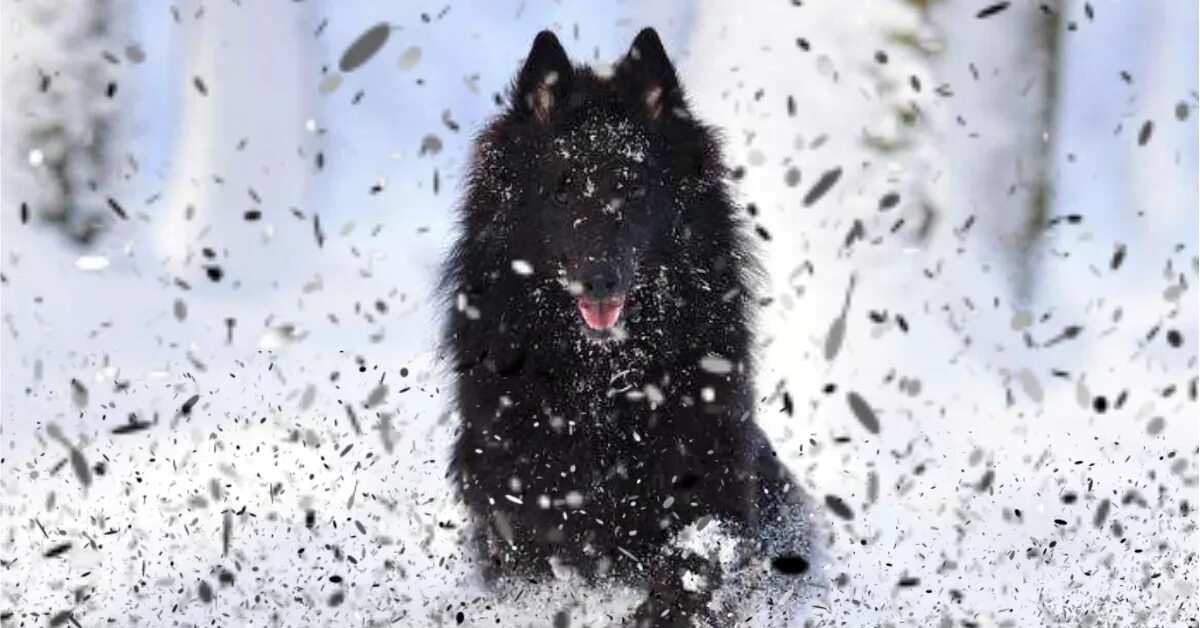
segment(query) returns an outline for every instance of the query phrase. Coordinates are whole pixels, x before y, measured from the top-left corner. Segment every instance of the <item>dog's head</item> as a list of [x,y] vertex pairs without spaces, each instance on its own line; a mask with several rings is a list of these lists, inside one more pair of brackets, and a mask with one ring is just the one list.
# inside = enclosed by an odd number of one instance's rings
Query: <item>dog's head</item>
[[530,163],[520,165],[524,195],[518,220],[526,226],[518,247],[542,263],[533,272],[550,273],[569,296],[580,322],[593,331],[617,327],[629,311],[625,306],[636,288],[652,278],[653,270],[644,266],[650,252],[661,249],[680,223],[679,168],[699,169],[686,158],[689,149],[676,139],[691,122],[675,71],[654,29],[644,29],[608,76],[601,76],[589,68],[573,66],[556,37],[547,30],[539,34],[513,86],[509,119],[528,144],[523,152]]

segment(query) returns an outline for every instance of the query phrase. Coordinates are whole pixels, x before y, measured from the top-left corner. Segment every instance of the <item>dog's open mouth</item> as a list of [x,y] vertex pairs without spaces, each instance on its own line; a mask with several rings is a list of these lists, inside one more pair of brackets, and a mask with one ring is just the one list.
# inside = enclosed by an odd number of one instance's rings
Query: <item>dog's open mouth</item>
[[584,296],[578,297],[577,302],[580,313],[585,323],[590,329],[599,330],[612,328],[617,324],[624,306],[625,295],[619,295],[599,300]]

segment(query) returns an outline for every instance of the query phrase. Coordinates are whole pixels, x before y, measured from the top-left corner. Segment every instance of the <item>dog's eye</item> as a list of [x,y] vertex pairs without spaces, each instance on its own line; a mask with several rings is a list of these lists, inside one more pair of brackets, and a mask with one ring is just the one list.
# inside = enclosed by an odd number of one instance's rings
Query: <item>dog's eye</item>
[[567,192],[570,186],[571,182],[569,175],[565,174],[560,177],[560,178],[552,195],[554,202],[560,205],[566,205],[568,198]]

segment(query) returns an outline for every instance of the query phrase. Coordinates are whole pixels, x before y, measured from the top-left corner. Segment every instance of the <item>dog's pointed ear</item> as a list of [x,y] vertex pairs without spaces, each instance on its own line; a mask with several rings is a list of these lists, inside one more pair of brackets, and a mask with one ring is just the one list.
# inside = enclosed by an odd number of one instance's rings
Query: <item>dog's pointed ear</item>
[[567,56],[556,36],[550,30],[544,30],[536,36],[528,56],[517,78],[513,102],[518,111],[525,112],[539,122],[548,122],[565,103],[570,91],[573,78],[573,69]]
[[651,121],[661,120],[665,116],[670,115],[684,103],[676,74],[657,33],[653,28],[645,28],[636,37],[628,53],[618,64],[616,74],[618,85],[629,106],[641,112]]

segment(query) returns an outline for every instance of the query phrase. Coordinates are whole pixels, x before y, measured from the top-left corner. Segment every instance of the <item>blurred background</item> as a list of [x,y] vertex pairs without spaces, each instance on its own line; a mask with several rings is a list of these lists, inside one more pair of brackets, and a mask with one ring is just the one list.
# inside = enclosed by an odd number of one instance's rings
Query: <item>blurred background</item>
[[[432,293],[474,133],[503,107],[506,88],[538,30],[552,28],[578,63],[612,64],[644,25],[658,28],[699,116],[722,129],[732,179],[770,274],[758,319],[760,420],[816,501],[835,494],[853,508],[849,521],[831,516],[830,565],[807,618],[816,625],[1008,626],[1197,625],[1197,343],[1197,3],[1190,1],[765,0],[761,2],[503,2],[4,0],[2,11],[2,193],[0,197],[3,421],[0,427],[0,620],[18,625],[497,625],[544,625],[562,608],[580,625],[605,625],[610,601],[573,589],[533,603],[484,597],[462,556],[463,517],[444,477],[455,419],[447,413],[446,374],[434,351],[440,308]],[[863,429],[846,401],[850,392],[865,398],[881,421],[879,435]],[[840,319],[847,330],[839,351],[828,351],[825,338]],[[837,178],[823,196],[813,186]]]

